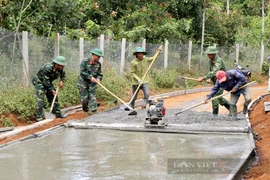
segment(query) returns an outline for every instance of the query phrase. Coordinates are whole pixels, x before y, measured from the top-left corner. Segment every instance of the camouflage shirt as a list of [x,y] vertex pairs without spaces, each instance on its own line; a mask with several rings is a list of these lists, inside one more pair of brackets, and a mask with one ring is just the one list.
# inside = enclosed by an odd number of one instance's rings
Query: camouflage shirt
[[35,83],[42,84],[45,88],[49,88],[51,92],[52,90],[53,92],[54,88],[52,82],[58,78],[59,76],[61,81],[64,81],[66,77],[65,72],[64,70],[54,70],[55,68],[55,63],[52,62],[44,64],[39,70],[38,73],[34,76],[33,80]]
[[[140,84],[138,82],[138,80],[142,80],[142,79],[146,72],[149,66],[153,60],[153,57],[149,58],[143,57],[143,59],[142,60],[138,60],[136,57],[135,59],[131,61],[130,65],[131,65],[132,82],[133,86],[134,85]],[[141,83],[148,83],[149,81],[149,72],[144,79],[145,80]]]
[[101,63],[99,61],[91,62],[91,58],[86,58],[81,62],[80,69],[80,79],[91,82],[91,78],[93,77],[99,79],[101,81],[103,77],[103,75],[101,69]]
[[209,62],[209,71],[204,77],[204,79],[211,79],[215,85],[216,79],[216,72],[220,70],[222,70],[226,71],[226,67],[222,60],[221,59],[221,58],[216,55],[214,59],[214,64],[210,59]]

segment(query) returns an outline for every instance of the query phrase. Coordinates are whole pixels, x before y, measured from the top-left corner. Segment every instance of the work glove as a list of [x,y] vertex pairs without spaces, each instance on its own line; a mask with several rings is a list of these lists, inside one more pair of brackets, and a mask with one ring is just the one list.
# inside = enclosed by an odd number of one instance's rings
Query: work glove
[[139,78],[138,83],[141,84],[142,84],[142,82]]

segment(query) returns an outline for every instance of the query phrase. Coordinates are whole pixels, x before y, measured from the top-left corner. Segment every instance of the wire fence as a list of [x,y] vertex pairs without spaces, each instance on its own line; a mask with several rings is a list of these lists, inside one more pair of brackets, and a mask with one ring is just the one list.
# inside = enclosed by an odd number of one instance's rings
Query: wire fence
[[[0,29],[0,91],[9,87],[22,85],[23,70],[22,39],[22,33],[16,34],[15,33],[4,29]],[[30,33],[28,36],[29,72],[29,81],[34,76],[42,65],[53,60],[55,55],[55,37],[40,37]],[[133,53],[138,46],[142,46],[142,43],[127,42],[125,49],[125,58],[124,67],[120,66],[121,49],[122,41],[117,41],[105,39],[104,44],[104,54],[103,63],[110,66],[104,66],[107,67],[113,68],[120,73],[122,67],[125,73],[130,71],[130,63],[134,58]],[[70,69],[79,73],[80,60],[79,51],[79,40],[71,40],[64,36],[60,37],[59,54],[66,57],[68,65],[65,69]],[[189,68],[188,63],[188,55],[189,45],[180,43],[168,44],[168,67],[176,67],[184,69]],[[242,67],[248,65],[255,72],[259,72],[260,68],[260,49],[246,46],[240,46],[239,63]],[[201,73],[204,73],[208,71],[209,60],[207,56],[203,54],[203,60],[201,66],[200,63],[201,44],[192,44],[191,64],[191,68]],[[228,69],[234,69],[234,62],[236,58],[236,47],[217,47],[220,56],[226,65]],[[100,47],[100,43],[99,39],[89,41],[84,41],[84,58],[89,57],[91,49]],[[164,53],[162,50],[153,66],[153,69],[164,69]],[[150,57],[154,55],[160,44],[153,44],[147,43],[146,46],[147,56]],[[265,58],[270,55],[269,50],[265,50],[264,55]]]

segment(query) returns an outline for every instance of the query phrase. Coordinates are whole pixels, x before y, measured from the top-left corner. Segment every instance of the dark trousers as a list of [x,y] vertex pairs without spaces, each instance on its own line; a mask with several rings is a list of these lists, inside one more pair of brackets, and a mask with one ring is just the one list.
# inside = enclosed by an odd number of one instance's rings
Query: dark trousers
[[[150,94],[149,87],[148,88],[148,83],[143,83],[140,87],[140,88],[135,95],[130,104],[133,109],[135,106],[135,102],[137,98],[139,91],[140,90],[142,90],[144,94],[144,97],[142,103],[142,108],[146,108],[146,104],[147,105]],[[132,88],[133,96],[135,92],[139,85],[132,85]]]

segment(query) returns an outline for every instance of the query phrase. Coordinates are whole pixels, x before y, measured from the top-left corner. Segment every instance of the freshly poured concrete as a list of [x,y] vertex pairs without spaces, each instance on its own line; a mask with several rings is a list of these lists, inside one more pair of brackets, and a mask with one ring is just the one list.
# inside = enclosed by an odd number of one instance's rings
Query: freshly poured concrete
[[[143,126],[143,122],[146,114],[145,111],[137,110],[138,115],[134,116],[128,116],[128,112],[122,110],[116,109],[92,115],[83,121],[72,121],[66,124],[67,127],[76,127],[72,128],[63,129],[57,132],[47,132],[48,136],[25,141],[7,146],[0,149],[0,159],[2,167],[0,171],[4,180],[15,179],[32,180],[63,179],[63,180],[100,179],[196,179],[202,180],[207,179],[233,179],[239,176],[239,171],[251,153],[255,149],[253,138],[249,130],[249,124],[247,120],[243,115],[239,114],[239,118],[236,122],[226,115],[213,116],[210,112],[195,112],[202,107],[198,107],[175,116],[174,114],[180,110],[202,102],[204,97],[199,97],[176,107],[173,109],[167,109],[167,113],[164,119],[170,124],[164,130],[172,129],[178,132],[170,133],[142,132]],[[205,162],[209,159],[210,162],[215,162],[219,159],[228,159],[231,163],[220,164],[213,169],[219,169],[224,166],[226,173],[222,172],[197,173],[180,172],[182,167],[167,168],[171,161],[177,166],[179,161],[185,161],[196,160]],[[118,129],[126,131],[120,131],[97,129],[93,128]],[[132,131],[127,131],[130,129],[122,127],[132,127]],[[89,129],[77,129],[79,128],[91,128]]]
[[6,180],[20,179],[21,180],[36,180],[61,179],[65,180],[112,179],[212,179],[231,179],[234,175],[220,173],[216,174],[212,173],[208,174],[168,174],[167,162],[170,158],[181,160],[189,158],[202,160],[222,158],[237,160],[233,163],[225,167],[233,170],[237,170],[241,161],[247,157],[251,150],[252,145],[248,134],[225,135],[205,134],[201,135],[141,132],[136,132],[90,129],[79,129],[67,128],[45,137],[38,138],[11,145],[1,149],[0,154],[1,167],[0,172],[1,176]]
[[[168,126],[164,129],[160,129],[157,131],[176,132],[185,132],[187,133],[191,131],[196,132],[201,132],[205,133],[209,132],[220,133],[230,133],[228,132],[237,133],[249,133],[249,127],[247,121],[243,115],[241,114],[238,115],[239,119],[237,120],[232,120],[232,118],[226,115],[213,116],[210,112],[205,112],[187,111],[175,116],[175,113],[179,111],[179,109],[167,109],[164,121],[168,123]],[[129,111],[125,111],[116,109],[105,112],[96,114],[89,117],[82,121],[71,121],[65,124],[66,126],[78,128],[101,128],[110,129],[133,130],[143,131],[154,130],[158,130],[156,129],[144,128],[143,123],[146,116],[146,110],[137,110],[137,115],[133,116],[128,116]]]

